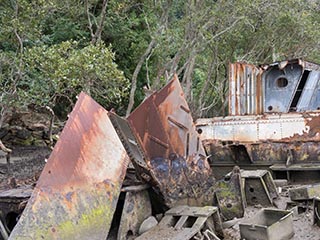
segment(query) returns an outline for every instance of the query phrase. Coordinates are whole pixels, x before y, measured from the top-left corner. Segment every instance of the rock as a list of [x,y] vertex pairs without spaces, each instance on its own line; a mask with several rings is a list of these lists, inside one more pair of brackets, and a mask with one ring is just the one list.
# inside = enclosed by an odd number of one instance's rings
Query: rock
[[146,232],[157,225],[158,223],[158,222],[154,216],[151,216],[149,217],[143,221],[139,229],[139,235],[140,235]]
[[26,129],[20,129],[22,130],[17,130],[16,137],[22,139],[22,140],[26,140],[30,138],[31,136],[31,132]]
[[155,217],[156,218],[158,222],[160,222],[164,215],[165,214],[159,213],[161,214],[156,214]]

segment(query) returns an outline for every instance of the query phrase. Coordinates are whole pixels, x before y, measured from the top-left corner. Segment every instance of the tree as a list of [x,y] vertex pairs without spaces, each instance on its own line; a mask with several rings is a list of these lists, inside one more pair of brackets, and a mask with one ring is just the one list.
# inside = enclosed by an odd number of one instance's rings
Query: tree
[[83,48],[78,48],[78,43],[74,41],[73,42],[67,41],[62,43],[50,46],[45,45],[28,49],[25,53],[25,69],[24,80],[19,86],[19,95],[29,102],[38,105],[47,105],[56,110],[61,103],[64,107],[69,107],[73,105],[76,95],[81,91],[85,91],[106,108],[109,109],[113,108],[120,112],[123,112],[123,102],[126,98],[128,93],[128,82],[121,71],[117,69],[117,65],[114,62],[114,54],[102,42],[89,45]]

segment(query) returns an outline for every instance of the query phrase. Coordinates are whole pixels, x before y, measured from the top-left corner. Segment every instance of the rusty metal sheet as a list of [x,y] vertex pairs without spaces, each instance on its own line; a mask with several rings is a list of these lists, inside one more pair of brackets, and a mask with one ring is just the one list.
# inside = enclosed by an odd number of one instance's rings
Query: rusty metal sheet
[[153,94],[131,113],[128,119],[130,125],[142,146],[144,150],[150,175],[157,188],[164,198],[165,202],[168,206],[172,206],[181,200],[185,204],[193,204],[197,205],[210,200],[206,197],[212,197],[212,194],[204,194],[204,192],[209,190],[213,186],[214,179],[198,134],[195,129],[192,117],[177,76],[164,87],[164,88]]
[[50,157],[42,172],[32,195],[19,221],[11,234],[10,239],[106,239],[116,206],[122,182],[124,178],[129,158],[108,116],[108,112],[82,92]]
[[271,208],[263,208],[254,216],[241,222],[239,225],[241,238],[239,239],[254,240],[258,239],[265,240],[276,240],[280,239],[285,240],[291,240],[294,234],[293,223],[293,213],[290,211],[283,210]]
[[257,66],[250,64],[240,62],[229,64],[229,115],[233,116],[238,115],[257,114],[281,112],[286,113],[290,111],[297,112],[314,110],[318,109],[320,100],[316,95],[320,88],[319,83],[320,79],[319,77],[320,65],[313,63],[304,61],[300,59],[294,59]]
[[236,218],[241,218],[244,216],[245,208],[245,199],[244,195],[240,170],[238,167],[234,167],[233,171],[221,180],[217,182],[215,188],[215,192],[217,204],[220,210],[221,217],[224,221],[229,220]]
[[263,206],[268,206],[273,205],[273,201],[279,196],[275,185],[272,177],[269,171],[265,170],[241,170],[241,177],[243,181],[243,186],[247,204],[250,205],[255,205],[259,204]]
[[125,191],[125,199],[122,212],[121,217],[119,228],[117,236],[117,240],[124,240],[136,237],[139,235],[139,229],[141,225],[144,220],[151,216],[152,212],[152,208],[149,196],[147,189],[141,190],[139,189],[140,185],[136,186],[130,186],[121,191]]
[[126,119],[121,117],[114,113],[110,112],[108,114],[112,123],[116,130],[130,158],[130,159],[134,166],[138,176],[143,180],[147,182],[151,181],[152,179],[149,173],[147,163],[147,157],[141,144],[139,138],[135,135]]
[[267,115],[269,114],[261,115],[240,116],[234,117],[230,116],[222,118],[220,117],[209,119],[197,119],[196,126],[201,133],[201,140],[208,140],[229,141],[245,143],[254,143],[266,141],[288,142],[297,141],[301,141],[305,142],[310,141],[320,141],[320,113],[315,111],[316,112],[300,113],[288,113]]
[[238,63],[229,64],[229,115],[236,115],[257,114],[261,114],[263,111],[263,102],[262,81],[261,77],[262,69],[251,64],[242,63],[238,62]]

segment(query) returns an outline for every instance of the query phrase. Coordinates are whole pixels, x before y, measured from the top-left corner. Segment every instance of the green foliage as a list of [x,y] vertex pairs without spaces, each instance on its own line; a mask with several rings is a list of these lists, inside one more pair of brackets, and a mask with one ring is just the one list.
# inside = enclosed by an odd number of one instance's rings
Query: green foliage
[[[152,40],[155,40],[155,45],[145,58],[137,79],[137,90],[135,95],[136,105],[145,97],[141,87],[147,85],[156,90],[167,81],[166,76],[178,72],[183,85],[189,93],[189,103],[196,117],[220,115],[225,113],[228,88],[227,80],[228,62],[247,61],[255,64],[272,62],[289,58],[301,58],[320,63],[319,47],[320,43],[320,34],[318,30],[320,22],[319,6],[318,1],[309,0],[267,1],[231,0],[227,1],[219,0],[189,1],[181,0],[168,1],[160,0],[151,1],[141,0],[108,0],[104,22],[102,26],[101,42],[92,41],[92,33],[96,31],[103,16],[103,0],[34,0],[11,0],[0,2],[0,68],[1,106],[25,106],[31,103],[42,106],[48,105],[61,110],[75,101],[75,96],[82,90],[87,92],[108,109],[115,108],[117,112],[124,113],[128,100],[129,82],[137,65]],[[186,88],[191,82],[191,89]]]
[[107,109],[114,108],[121,112],[127,98],[129,83],[121,71],[117,69],[117,65],[114,62],[114,54],[102,42],[95,45],[89,45],[83,48],[78,48],[78,43],[74,41],[73,42],[67,41],[62,43],[50,46],[41,46],[28,49],[25,53],[24,64],[25,62],[25,71],[24,80],[19,86],[19,92],[20,96],[37,105],[50,105],[55,106],[62,98],[74,102],[76,96],[80,91],[84,91],[88,93]]

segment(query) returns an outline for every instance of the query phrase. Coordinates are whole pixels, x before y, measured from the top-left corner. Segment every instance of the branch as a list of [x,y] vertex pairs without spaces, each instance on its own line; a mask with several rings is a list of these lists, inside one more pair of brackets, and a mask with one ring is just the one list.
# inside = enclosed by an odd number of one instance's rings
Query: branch
[[135,69],[132,77],[130,94],[128,107],[126,112],[126,116],[130,116],[129,115],[132,110],[134,103],[134,99],[136,88],[137,82],[137,78],[140,71],[144,62],[146,59],[151,53],[154,47],[156,46],[157,42],[157,36],[161,34],[164,28],[167,21],[169,6],[164,10],[160,20],[160,25],[155,34],[152,38],[146,50],[142,56],[141,56]]
[[103,3],[102,8],[100,21],[99,22],[99,26],[98,24],[97,29],[92,40],[92,43],[95,44],[98,40],[98,43],[101,39],[101,35],[102,31],[106,16],[106,11],[108,0],[103,0]]
[[48,106],[46,106],[46,109],[50,112],[51,116],[50,122],[48,135],[49,137],[49,146],[52,147],[53,141],[52,135],[53,127],[54,120],[55,114],[53,110]]
[[89,27],[91,38],[92,39],[93,39],[95,34],[94,34],[92,26],[92,24],[90,16],[91,15],[89,9],[89,5],[88,0],[86,0],[86,10],[87,16]]
[[156,40],[153,38],[150,42],[144,54],[141,56],[139,61],[134,71],[132,78],[130,94],[128,107],[126,113],[127,118],[132,110],[134,103],[134,97],[136,89],[137,82],[137,78],[143,64],[146,58],[150,53],[156,44]]

